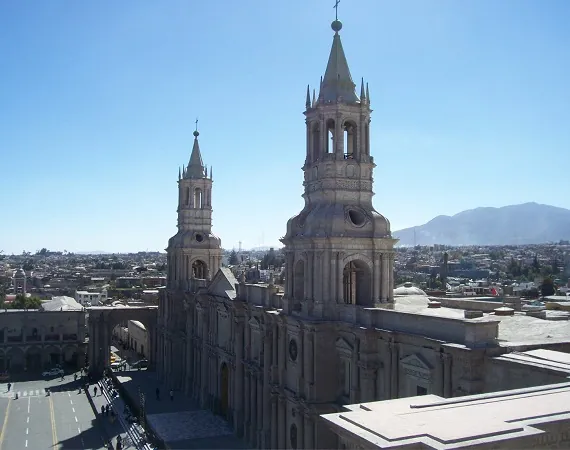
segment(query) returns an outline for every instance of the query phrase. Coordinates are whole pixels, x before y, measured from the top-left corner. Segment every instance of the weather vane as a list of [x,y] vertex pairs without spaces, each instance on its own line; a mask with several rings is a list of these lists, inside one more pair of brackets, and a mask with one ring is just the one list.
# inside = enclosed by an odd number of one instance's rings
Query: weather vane
[[333,8],[335,9],[335,20],[338,20],[338,6],[340,2],[340,0],[336,0],[336,2]]

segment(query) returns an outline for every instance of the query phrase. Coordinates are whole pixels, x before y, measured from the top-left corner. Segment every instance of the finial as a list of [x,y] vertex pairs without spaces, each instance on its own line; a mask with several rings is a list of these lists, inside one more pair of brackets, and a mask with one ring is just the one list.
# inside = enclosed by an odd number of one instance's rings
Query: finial
[[362,76],[361,83],[361,93],[360,95],[361,99],[361,103],[365,103],[366,98],[365,93],[365,91],[363,78]]
[[309,85],[307,85],[306,102],[306,107],[307,109],[311,107],[310,89]]
[[336,35],[342,28],[342,24],[338,19],[338,6],[340,2],[340,0],[334,0],[336,1],[334,6],[335,12],[335,21],[332,22],[331,27],[335,33]]
[[319,100],[320,100],[323,94],[323,78],[321,75],[320,79],[319,96]]
[[180,181],[181,177],[181,169],[179,166],[179,171],[178,178]]
[[198,118],[196,118],[195,123],[195,132],[194,130],[193,135],[197,138],[199,136],[198,127]]
[[211,166],[210,168],[210,180],[214,179],[213,178],[213,170]]
[[206,164],[205,169],[205,178],[209,177],[208,176],[208,169]]
[[312,103],[312,107],[315,107],[316,103],[316,96],[315,89],[313,89]]
[[366,94],[367,102],[370,103],[370,97],[369,92],[368,83],[366,83]]

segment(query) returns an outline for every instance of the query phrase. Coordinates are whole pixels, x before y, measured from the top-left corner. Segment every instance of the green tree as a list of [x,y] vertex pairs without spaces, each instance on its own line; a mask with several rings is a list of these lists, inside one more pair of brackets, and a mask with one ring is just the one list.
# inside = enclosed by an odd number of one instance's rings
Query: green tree
[[550,296],[555,294],[555,290],[554,283],[552,279],[548,277],[544,279],[542,284],[541,287],[541,295],[544,296]]
[[235,251],[236,250],[232,250],[229,257],[228,264],[231,265],[235,265],[239,264],[239,262],[237,254]]
[[28,297],[23,294],[17,294],[16,297],[9,307],[11,309],[38,309],[41,305],[41,300],[37,297]]

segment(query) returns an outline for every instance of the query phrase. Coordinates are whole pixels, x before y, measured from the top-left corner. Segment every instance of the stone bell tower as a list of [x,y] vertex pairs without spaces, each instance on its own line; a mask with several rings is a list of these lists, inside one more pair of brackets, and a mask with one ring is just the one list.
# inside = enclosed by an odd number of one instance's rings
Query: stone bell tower
[[178,233],[170,239],[167,250],[168,256],[168,278],[169,286],[186,286],[190,279],[211,279],[221,266],[222,255],[221,240],[212,233],[212,188],[213,180],[211,167],[208,177],[208,169],[203,165],[198,139],[199,133],[196,129],[194,133],[194,143],[189,163],[179,174],[178,184],[179,188],[178,205]]
[[288,221],[286,234],[282,241],[285,246],[286,260],[286,275],[285,302],[289,311],[329,319],[337,317],[337,305],[357,305],[368,307],[393,300],[393,247],[397,240],[391,237],[389,221],[375,210],[372,204],[374,159],[370,154],[370,98],[367,84],[362,79],[359,97],[351,76],[339,34],[343,24],[336,19],[332,24],[334,35],[325,75],[321,79],[318,96],[307,87],[306,102],[306,157],[304,165],[304,209]]

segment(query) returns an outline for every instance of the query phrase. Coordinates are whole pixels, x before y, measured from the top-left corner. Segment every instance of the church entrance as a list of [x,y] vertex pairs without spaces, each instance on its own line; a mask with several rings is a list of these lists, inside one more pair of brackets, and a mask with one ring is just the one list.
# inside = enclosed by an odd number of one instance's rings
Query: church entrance
[[229,370],[227,365],[225,362],[221,365],[220,372],[220,411],[222,416],[227,417],[229,410]]

